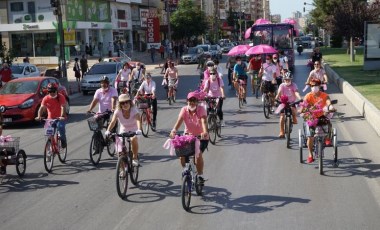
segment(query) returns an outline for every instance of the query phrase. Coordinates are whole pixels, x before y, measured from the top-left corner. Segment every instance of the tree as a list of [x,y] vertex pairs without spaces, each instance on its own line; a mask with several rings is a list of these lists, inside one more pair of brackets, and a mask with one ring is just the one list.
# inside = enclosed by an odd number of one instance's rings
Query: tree
[[192,0],[181,0],[179,2],[177,10],[173,12],[170,18],[170,22],[172,27],[173,35],[172,33],[172,38],[177,39],[185,39],[189,40],[193,37],[196,37],[205,33],[209,28],[205,13],[196,8]]
[[0,44],[0,59],[1,63],[3,63],[8,62],[6,63],[11,64],[16,58],[14,50],[11,48],[7,49],[5,41],[4,43]]

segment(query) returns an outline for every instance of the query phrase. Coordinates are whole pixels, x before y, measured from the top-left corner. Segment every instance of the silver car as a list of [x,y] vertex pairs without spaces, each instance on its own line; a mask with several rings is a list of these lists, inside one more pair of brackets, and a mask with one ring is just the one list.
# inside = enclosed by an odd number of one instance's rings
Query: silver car
[[114,82],[118,73],[122,67],[122,63],[118,62],[101,62],[103,63],[98,63],[92,66],[88,72],[85,75],[81,82],[81,90],[83,94],[83,95],[87,95],[89,91],[95,91],[100,88],[100,77],[104,76],[105,75],[109,78],[110,82],[110,86],[114,87]]
[[222,51],[221,47],[217,44],[213,45],[211,45],[211,47],[212,57],[220,59],[222,58]]
[[204,52],[202,48],[194,47],[190,47],[187,52],[186,54],[182,55],[180,61],[182,62],[180,63],[186,64],[193,63],[197,63],[199,59],[203,54]]
[[26,77],[37,77],[41,75],[40,71],[39,70],[35,65],[28,63],[14,63],[16,64],[12,64],[10,68],[11,68],[12,72],[12,79],[14,79]]

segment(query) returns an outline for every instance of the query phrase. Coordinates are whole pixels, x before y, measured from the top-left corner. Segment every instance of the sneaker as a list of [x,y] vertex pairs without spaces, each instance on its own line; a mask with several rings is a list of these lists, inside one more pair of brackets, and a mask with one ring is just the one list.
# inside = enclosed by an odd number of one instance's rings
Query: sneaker
[[67,142],[65,140],[61,140],[61,146],[62,148],[66,148],[67,146]]
[[202,175],[198,175],[198,182],[200,185],[204,185],[205,180],[203,176]]
[[225,127],[225,123],[224,120],[222,120],[220,121],[221,127]]
[[273,113],[275,112],[273,111],[275,111],[273,106],[272,106],[270,111]]
[[156,122],[153,122],[152,125],[152,130],[155,131],[156,129]]
[[315,161],[314,160],[312,156],[309,156],[307,159],[307,163],[311,163]]
[[136,167],[139,166],[139,161],[135,159],[132,160],[132,165]]
[[6,166],[1,166],[0,169],[0,175],[5,175],[6,173]]
[[247,102],[245,98],[244,97],[243,101],[246,105],[247,103]]

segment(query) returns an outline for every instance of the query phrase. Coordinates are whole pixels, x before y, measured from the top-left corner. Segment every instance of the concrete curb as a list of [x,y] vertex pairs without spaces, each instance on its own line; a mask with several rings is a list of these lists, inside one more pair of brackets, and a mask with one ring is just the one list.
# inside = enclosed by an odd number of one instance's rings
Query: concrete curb
[[380,111],[370,102],[364,97],[351,85],[337,74],[329,65],[325,63],[324,65],[329,81],[333,81],[344,95],[344,96],[348,98],[352,104],[358,111],[361,115],[365,117],[367,121],[372,127],[380,137]]

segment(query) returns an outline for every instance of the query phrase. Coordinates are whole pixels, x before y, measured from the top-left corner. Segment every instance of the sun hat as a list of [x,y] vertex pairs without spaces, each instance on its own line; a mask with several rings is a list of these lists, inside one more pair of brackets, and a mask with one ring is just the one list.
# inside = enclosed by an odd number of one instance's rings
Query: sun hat
[[127,94],[122,94],[118,97],[118,101],[121,102],[130,101],[131,99],[129,95]]

